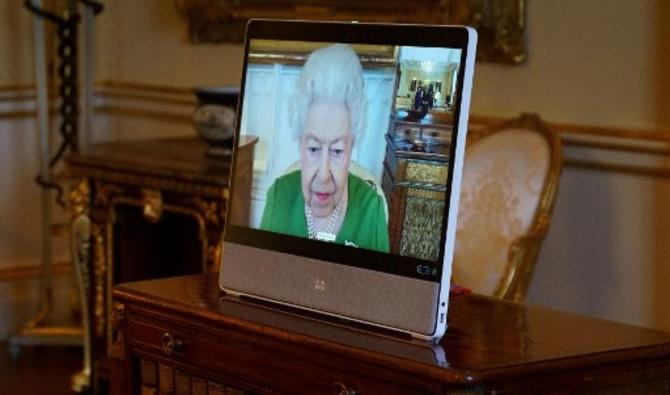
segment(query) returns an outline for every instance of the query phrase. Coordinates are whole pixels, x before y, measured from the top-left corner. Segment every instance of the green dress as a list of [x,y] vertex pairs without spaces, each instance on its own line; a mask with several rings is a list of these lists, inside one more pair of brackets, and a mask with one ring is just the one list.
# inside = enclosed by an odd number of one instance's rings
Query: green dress
[[[384,199],[365,181],[349,172],[348,181],[348,205],[344,220],[339,232],[336,237],[335,243],[373,250],[384,252],[389,252],[389,242]],[[304,208],[305,202],[301,187],[301,171],[297,170],[276,179],[269,189],[260,227],[261,229],[304,238],[308,238],[308,232]]]

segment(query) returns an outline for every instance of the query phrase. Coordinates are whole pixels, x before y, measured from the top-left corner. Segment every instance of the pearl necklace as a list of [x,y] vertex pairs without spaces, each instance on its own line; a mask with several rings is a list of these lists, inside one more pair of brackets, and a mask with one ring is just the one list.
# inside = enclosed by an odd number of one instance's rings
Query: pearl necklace
[[338,204],[330,215],[325,232],[321,231],[317,233],[314,228],[314,223],[312,211],[309,206],[305,205],[305,213],[307,222],[308,234],[309,239],[315,239],[323,241],[334,242],[336,238],[336,234],[334,232],[335,225],[338,221],[339,218],[340,204]]

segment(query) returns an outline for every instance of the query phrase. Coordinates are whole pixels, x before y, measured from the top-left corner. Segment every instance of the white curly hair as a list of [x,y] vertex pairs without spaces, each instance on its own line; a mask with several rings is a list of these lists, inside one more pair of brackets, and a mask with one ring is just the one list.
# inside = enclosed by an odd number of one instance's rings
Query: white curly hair
[[359,57],[349,45],[343,44],[336,44],[320,48],[310,54],[302,70],[289,104],[289,124],[294,139],[300,142],[310,105],[317,99],[324,98],[342,101],[349,112],[351,123],[351,132],[355,141],[362,133],[364,126],[365,102],[363,73]]

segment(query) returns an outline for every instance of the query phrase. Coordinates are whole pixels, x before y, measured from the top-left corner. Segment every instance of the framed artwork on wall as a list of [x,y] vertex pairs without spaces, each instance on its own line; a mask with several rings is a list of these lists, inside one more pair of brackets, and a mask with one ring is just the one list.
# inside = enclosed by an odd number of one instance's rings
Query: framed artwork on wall
[[525,57],[525,0],[365,0],[284,0],[280,1],[268,0],[173,0],[176,10],[187,22],[189,38],[193,43],[239,42],[243,40],[245,23],[251,18],[301,19],[341,21],[357,20],[371,22],[444,24],[460,24],[474,26],[478,31],[479,38],[477,60],[507,63],[521,63]]

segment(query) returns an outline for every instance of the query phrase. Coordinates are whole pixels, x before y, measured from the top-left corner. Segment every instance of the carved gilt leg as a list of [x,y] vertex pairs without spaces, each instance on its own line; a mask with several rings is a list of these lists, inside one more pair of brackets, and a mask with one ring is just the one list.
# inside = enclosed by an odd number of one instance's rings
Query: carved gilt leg
[[72,226],[73,256],[75,261],[80,294],[84,339],[84,353],[83,369],[72,377],[72,390],[79,393],[90,387],[91,383],[91,339],[89,305],[90,286],[89,267],[90,244],[91,228],[91,220],[86,214],[80,214],[74,221]]
[[83,355],[83,369],[71,377],[71,389],[77,393],[81,393],[91,388],[91,330],[89,302],[91,293],[90,286],[89,262],[91,243],[91,221],[88,214],[89,186],[86,181],[81,181],[71,190],[69,195],[73,218],[71,225],[71,256],[78,285],[84,342]]

